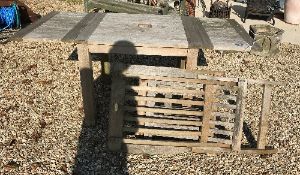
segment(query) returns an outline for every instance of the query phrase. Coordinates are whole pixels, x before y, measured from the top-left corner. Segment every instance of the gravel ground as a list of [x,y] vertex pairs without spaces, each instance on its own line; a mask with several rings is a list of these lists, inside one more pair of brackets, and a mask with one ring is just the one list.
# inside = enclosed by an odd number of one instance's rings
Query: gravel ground
[[[251,55],[247,53],[232,53],[222,54],[211,51],[205,51],[208,66],[198,67],[202,69],[219,70],[225,71],[227,77],[241,77],[286,82],[285,86],[274,86],[272,97],[272,109],[270,121],[269,144],[279,149],[279,153],[272,156],[263,157],[255,155],[236,155],[232,154],[210,155],[189,153],[176,155],[126,155],[119,153],[111,153],[106,151],[107,115],[107,105],[104,100],[98,100],[98,107],[104,110],[98,111],[97,127],[93,128],[82,127],[83,113],[77,60],[73,62],[75,45],[55,42],[40,43],[34,42],[13,42],[5,44],[0,44],[0,174],[298,174],[300,170],[300,119],[299,115],[300,111],[300,47],[293,45],[280,45],[280,54],[270,57],[260,57]],[[257,131],[261,90],[255,86],[250,86],[246,109],[246,122],[248,127],[255,135]],[[24,1],[39,14],[44,14],[53,10],[68,11],[82,11],[83,7],[56,0],[41,1],[33,0]],[[108,95],[102,92],[108,88],[102,84],[103,80],[98,77],[100,71],[99,62],[95,62],[97,95],[99,99],[104,99]]]

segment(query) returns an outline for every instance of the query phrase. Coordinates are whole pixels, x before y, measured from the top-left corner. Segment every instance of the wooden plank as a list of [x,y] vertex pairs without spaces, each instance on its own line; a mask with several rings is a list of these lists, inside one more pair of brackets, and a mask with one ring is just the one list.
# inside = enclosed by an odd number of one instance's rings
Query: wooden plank
[[[75,42],[79,43],[86,42],[88,39],[96,29],[104,18],[105,18],[106,13],[92,13],[95,14],[90,16],[92,16],[91,20],[90,17],[88,23],[86,27],[82,28],[78,34],[78,35],[75,40]],[[90,47],[90,52],[92,52],[92,50]]]
[[[164,48],[146,47],[130,46],[130,47],[114,45],[101,45],[93,44],[89,46],[91,52],[94,53],[113,53],[122,54],[141,55],[152,55],[171,56],[186,56],[187,54],[187,49],[169,48]],[[80,40],[84,40],[82,39],[77,39]],[[81,38],[85,38],[87,37],[83,37]],[[80,38],[82,37],[77,37]]]
[[195,142],[177,141],[162,141],[154,140],[136,139],[123,139],[123,143],[128,144],[146,145],[154,145],[167,146],[184,147],[215,147],[230,148],[230,145],[217,143],[203,143]]
[[234,82],[238,82],[238,78],[234,78],[222,77],[217,77],[205,75],[198,75],[197,79],[198,78],[199,79],[212,80],[219,81],[223,81],[227,82],[225,81]]
[[225,122],[217,121],[211,121],[208,123],[214,125],[212,126],[218,125],[231,128],[234,127],[234,123]]
[[220,95],[215,97],[221,99],[226,100],[231,100],[236,101],[237,99],[237,97],[233,95]]
[[[145,106],[147,104],[147,100],[138,100],[134,98],[132,99],[131,97],[129,100],[128,96],[125,96],[125,101],[130,100],[137,100],[137,105],[140,106]],[[149,81],[140,79],[139,81],[139,85],[142,86],[147,86],[148,82]],[[141,92],[141,90],[138,94],[139,96],[143,96],[145,97],[147,96],[147,92],[145,91]],[[145,112],[140,112],[142,113],[138,113],[138,115],[145,115]],[[132,97],[134,96],[129,96]]]
[[216,116],[224,118],[234,119],[236,116],[237,115],[227,112],[213,112],[212,115],[215,116]]
[[216,90],[216,87],[212,85],[206,85],[205,87],[204,104],[205,102],[204,107],[203,124],[201,131],[202,132],[201,139],[200,141],[205,143],[206,142],[208,141],[209,131],[210,126],[209,123],[213,115],[212,114],[212,105],[213,101],[212,96]]
[[153,102],[170,103],[186,105],[196,105],[200,106],[204,104],[203,101],[184,100],[180,99],[171,99],[163,98],[149,97],[133,96],[125,96],[125,100],[129,100],[142,101],[144,102],[149,101]]
[[197,79],[198,75],[197,71],[189,71],[177,68],[165,67],[152,66],[136,65],[123,65],[123,67],[126,67],[126,70],[123,69],[123,74],[134,75],[156,76],[166,77],[179,78],[184,78]]
[[49,20],[56,15],[60,13],[56,11],[52,11],[54,12],[51,12],[45,16],[33,23],[34,24],[29,25],[23,29],[22,29],[15,34],[10,38],[8,39],[11,41],[22,41],[24,36],[25,36],[29,33],[32,32],[32,31],[40,26],[44,23]]
[[95,109],[94,88],[93,77],[92,62],[88,49],[89,48],[85,45],[78,45],[77,48],[78,52],[79,66],[81,85],[82,91],[83,104],[84,112],[84,120],[85,124],[90,125],[94,125],[95,123],[96,112]]
[[156,155],[160,154],[167,155],[171,155],[180,154],[188,152],[191,152],[191,148],[186,147],[182,147],[164,146],[146,145],[125,144],[124,144],[123,146],[123,150],[128,153],[131,154],[137,154]]
[[268,85],[277,85],[284,86],[287,84],[284,82],[278,82],[263,80],[257,80],[251,79],[247,79],[249,85],[250,84],[265,85],[265,84]]
[[193,83],[202,84],[215,85],[219,85],[227,87],[227,89],[230,87],[236,86],[238,84],[235,82],[226,81],[210,80],[199,79],[181,78],[164,77],[162,76],[152,76],[142,75],[131,73],[125,74],[126,77],[132,77],[132,78],[136,77],[142,79],[161,81],[172,82],[172,81],[177,82]]
[[135,111],[139,112],[137,111],[150,112],[156,113],[173,114],[184,115],[199,116],[203,116],[203,112],[199,111],[195,111],[179,110],[173,110],[169,109],[155,108],[139,107],[135,107],[125,106],[125,108],[124,109],[128,111]]
[[107,10],[114,12],[121,13],[125,13],[136,14],[140,13],[153,14],[160,14],[161,10],[160,8],[155,7],[151,6],[147,6],[135,3],[126,2],[117,0],[90,0],[88,4],[89,8],[99,8]]
[[219,134],[223,135],[232,136],[233,134],[233,132],[231,131],[222,130],[218,129],[210,129],[210,132],[214,134]]
[[247,81],[243,79],[240,79],[238,85],[239,89],[238,93],[236,114],[235,121],[234,131],[232,147],[233,151],[240,151],[241,147],[242,136],[243,130],[243,122],[245,106],[246,101],[247,89]]
[[232,26],[226,19],[208,18],[210,19],[201,18],[203,19],[198,19],[201,21],[206,33],[207,33],[213,46],[213,49],[218,50],[226,50],[245,51],[250,51],[251,47],[234,28],[236,26]]
[[202,25],[201,21],[200,21],[196,18],[195,17],[181,16],[182,23],[186,34],[189,46],[189,48],[198,48],[213,49],[213,46],[203,26]]
[[187,58],[186,65],[186,69],[189,70],[196,70],[197,68],[198,59],[198,55],[199,49],[188,49]]
[[236,31],[249,45],[250,46],[252,46],[254,42],[254,38],[253,40],[250,36],[245,30],[236,20],[232,19],[226,19],[230,24]]
[[145,122],[153,123],[164,124],[177,125],[194,126],[202,126],[202,122],[201,121],[197,121],[181,120],[163,119],[158,118],[154,118],[136,117],[126,115],[124,119],[126,121],[136,122],[140,125],[144,125]]
[[[100,24],[89,38],[88,41],[89,44],[117,45],[120,43],[128,43],[129,47],[138,47],[138,46],[158,48],[178,48],[187,49],[188,45],[185,33],[179,16],[160,15],[138,14],[108,13],[105,17]],[[146,28],[143,26],[147,26]]]
[[[230,148],[226,148],[210,147],[193,147],[192,150],[192,152],[199,153],[209,153],[214,154],[223,153],[227,153],[231,152],[231,150]],[[238,153],[243,154],[253,154],[264,155],[271,154],[275,154],[279,151],[276,149],[243,149]]]
[[227,153],[231,152],[231,149],[229,148],[212,147],[211,147],[192,147],[192,152],[197,153],[213,154]]
[[86,13],[76,13],[64,12],[60,12],[60,13],[54,16],[39,27],[35,29],[22,38],[24,39],[22,40],[35,41],[50,41],[48,40],[57,41],[61,41],[61,40],[69,31],[73,29],[74,26],[86,16]]
[[235,105],[226,104],[218,103],[213,103],[213,105],[212,103],[213,107],[217,107],[229,109],[235,109],[238,107]]
[[[111,97],[110,107],[109,118],[109,130],[108,137],[111,138],[122,138],[122,134],[124,110],[123,105],[124,107],[125,87],[125,82],[123,79],[120,71],[116,71],[113,66],[112,69],[112,76]],[[110,150],[117,151],[121,149],[121,143],[115,142],[110,142],[109,141],[108,146]]]
[[204,92],[200,90],[191,90],[181,89],[165,88],[152,87],[144,86],[128,86],[127,84],[126,89],[126,90],[143,91],[155,92],[164,93],[182,94],[187,94],[200,95],[204,95]]
[[86,27],[87,27],[91,19],[92,20],[94,18],[97,13],[88,13],[85,17],[74,26],[73,29],[70,30],[62,39],[63,42],[74,42],[75,40],[78,36],[85,28]]
[[261,114],[260,119],[259,126],[259,130],[257,142],[257,148],[260,149],[265,149],[265,147],[267,144],[267,140],[268,124],[268,119],[270,112],[271,100],[271,96],[272,86],[270,85],[265,85],[264,88],[262,100]]
[[128,127],[124,127],[123,130],[125,132],[131,132],[136,134],[137,135],[144,135],[144,134],[160,136],[187,136],[185,137],[192,136],[201,136],[201,132],[195,131],[190,131],[178,130],[174,130],[156,129],[138,128]]
[[232,144],[232,140],[230,140],[218,138],[209,137],[208,140],[209,142],[213,142],[226,144],[231,145]]
[[276,149],[242,149],[240,152],[240,154],[253,154],[266,155],[271,154],[275,154],[279,151]]

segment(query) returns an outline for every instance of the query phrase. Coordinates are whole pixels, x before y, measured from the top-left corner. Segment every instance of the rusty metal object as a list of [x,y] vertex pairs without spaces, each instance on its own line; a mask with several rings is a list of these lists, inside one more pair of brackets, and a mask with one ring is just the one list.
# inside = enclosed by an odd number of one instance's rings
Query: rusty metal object
[[231,7],[228,4],[229,1],[228,0],[226,4],[224,1],[220,1],[218,0],[214,2],[211,0],[211,6],[209,14],[210,19],[211,18],[230,18]]
[[27,5],[22,2],[13,0],[1,0],[0,3],[0,7],[4,7],[9,6],[13,3],[16,2],[19,9],[21,20],[21,25],[24,26],[25,26],[35,21],[40,18],[40,15],[37,14],[32,11]]
[[191,16],[195,16],[195,10],[196,4],[196,0],[186,0],[186,6],[187,12],[188,14],[186,15]]

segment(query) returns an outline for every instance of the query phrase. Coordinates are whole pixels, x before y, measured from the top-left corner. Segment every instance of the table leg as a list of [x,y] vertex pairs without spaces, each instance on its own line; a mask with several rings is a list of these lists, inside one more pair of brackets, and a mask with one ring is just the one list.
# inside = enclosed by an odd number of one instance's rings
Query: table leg
[[197,68],[198,55],[199,49],[188,49],[187,52],[187,56],[186,69],[189,70],[196,70]]
[[80,44],[77,47],[79,63],[80,77],[81,81],[82,95],[83,100],[84,116],[84,123],[87,125],[94,125],[95,123],[95,118],[96,114],[95,109],[94,88],[93,81],[93,75],[92,62],[88,47],[88,45]]

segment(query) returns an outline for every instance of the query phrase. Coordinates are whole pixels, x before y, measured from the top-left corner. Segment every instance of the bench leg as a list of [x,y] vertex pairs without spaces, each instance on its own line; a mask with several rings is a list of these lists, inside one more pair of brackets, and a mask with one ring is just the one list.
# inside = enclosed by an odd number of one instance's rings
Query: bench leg
[[187,54],[186,69],[189,70],[195,70],[197,69],[198,55],[199,49],[189,49],[187,50]]
[[95,114],[96,116],[95,107],[94,90],[93,79],[93,75],[92,62],[90,54],[88,48],[88,46],[83,44],[79,44],[77,47],[79,63],[80,77],[81,81],[82,95],[83,100],[84,116],[84,124],[91,126],[95,124]]

